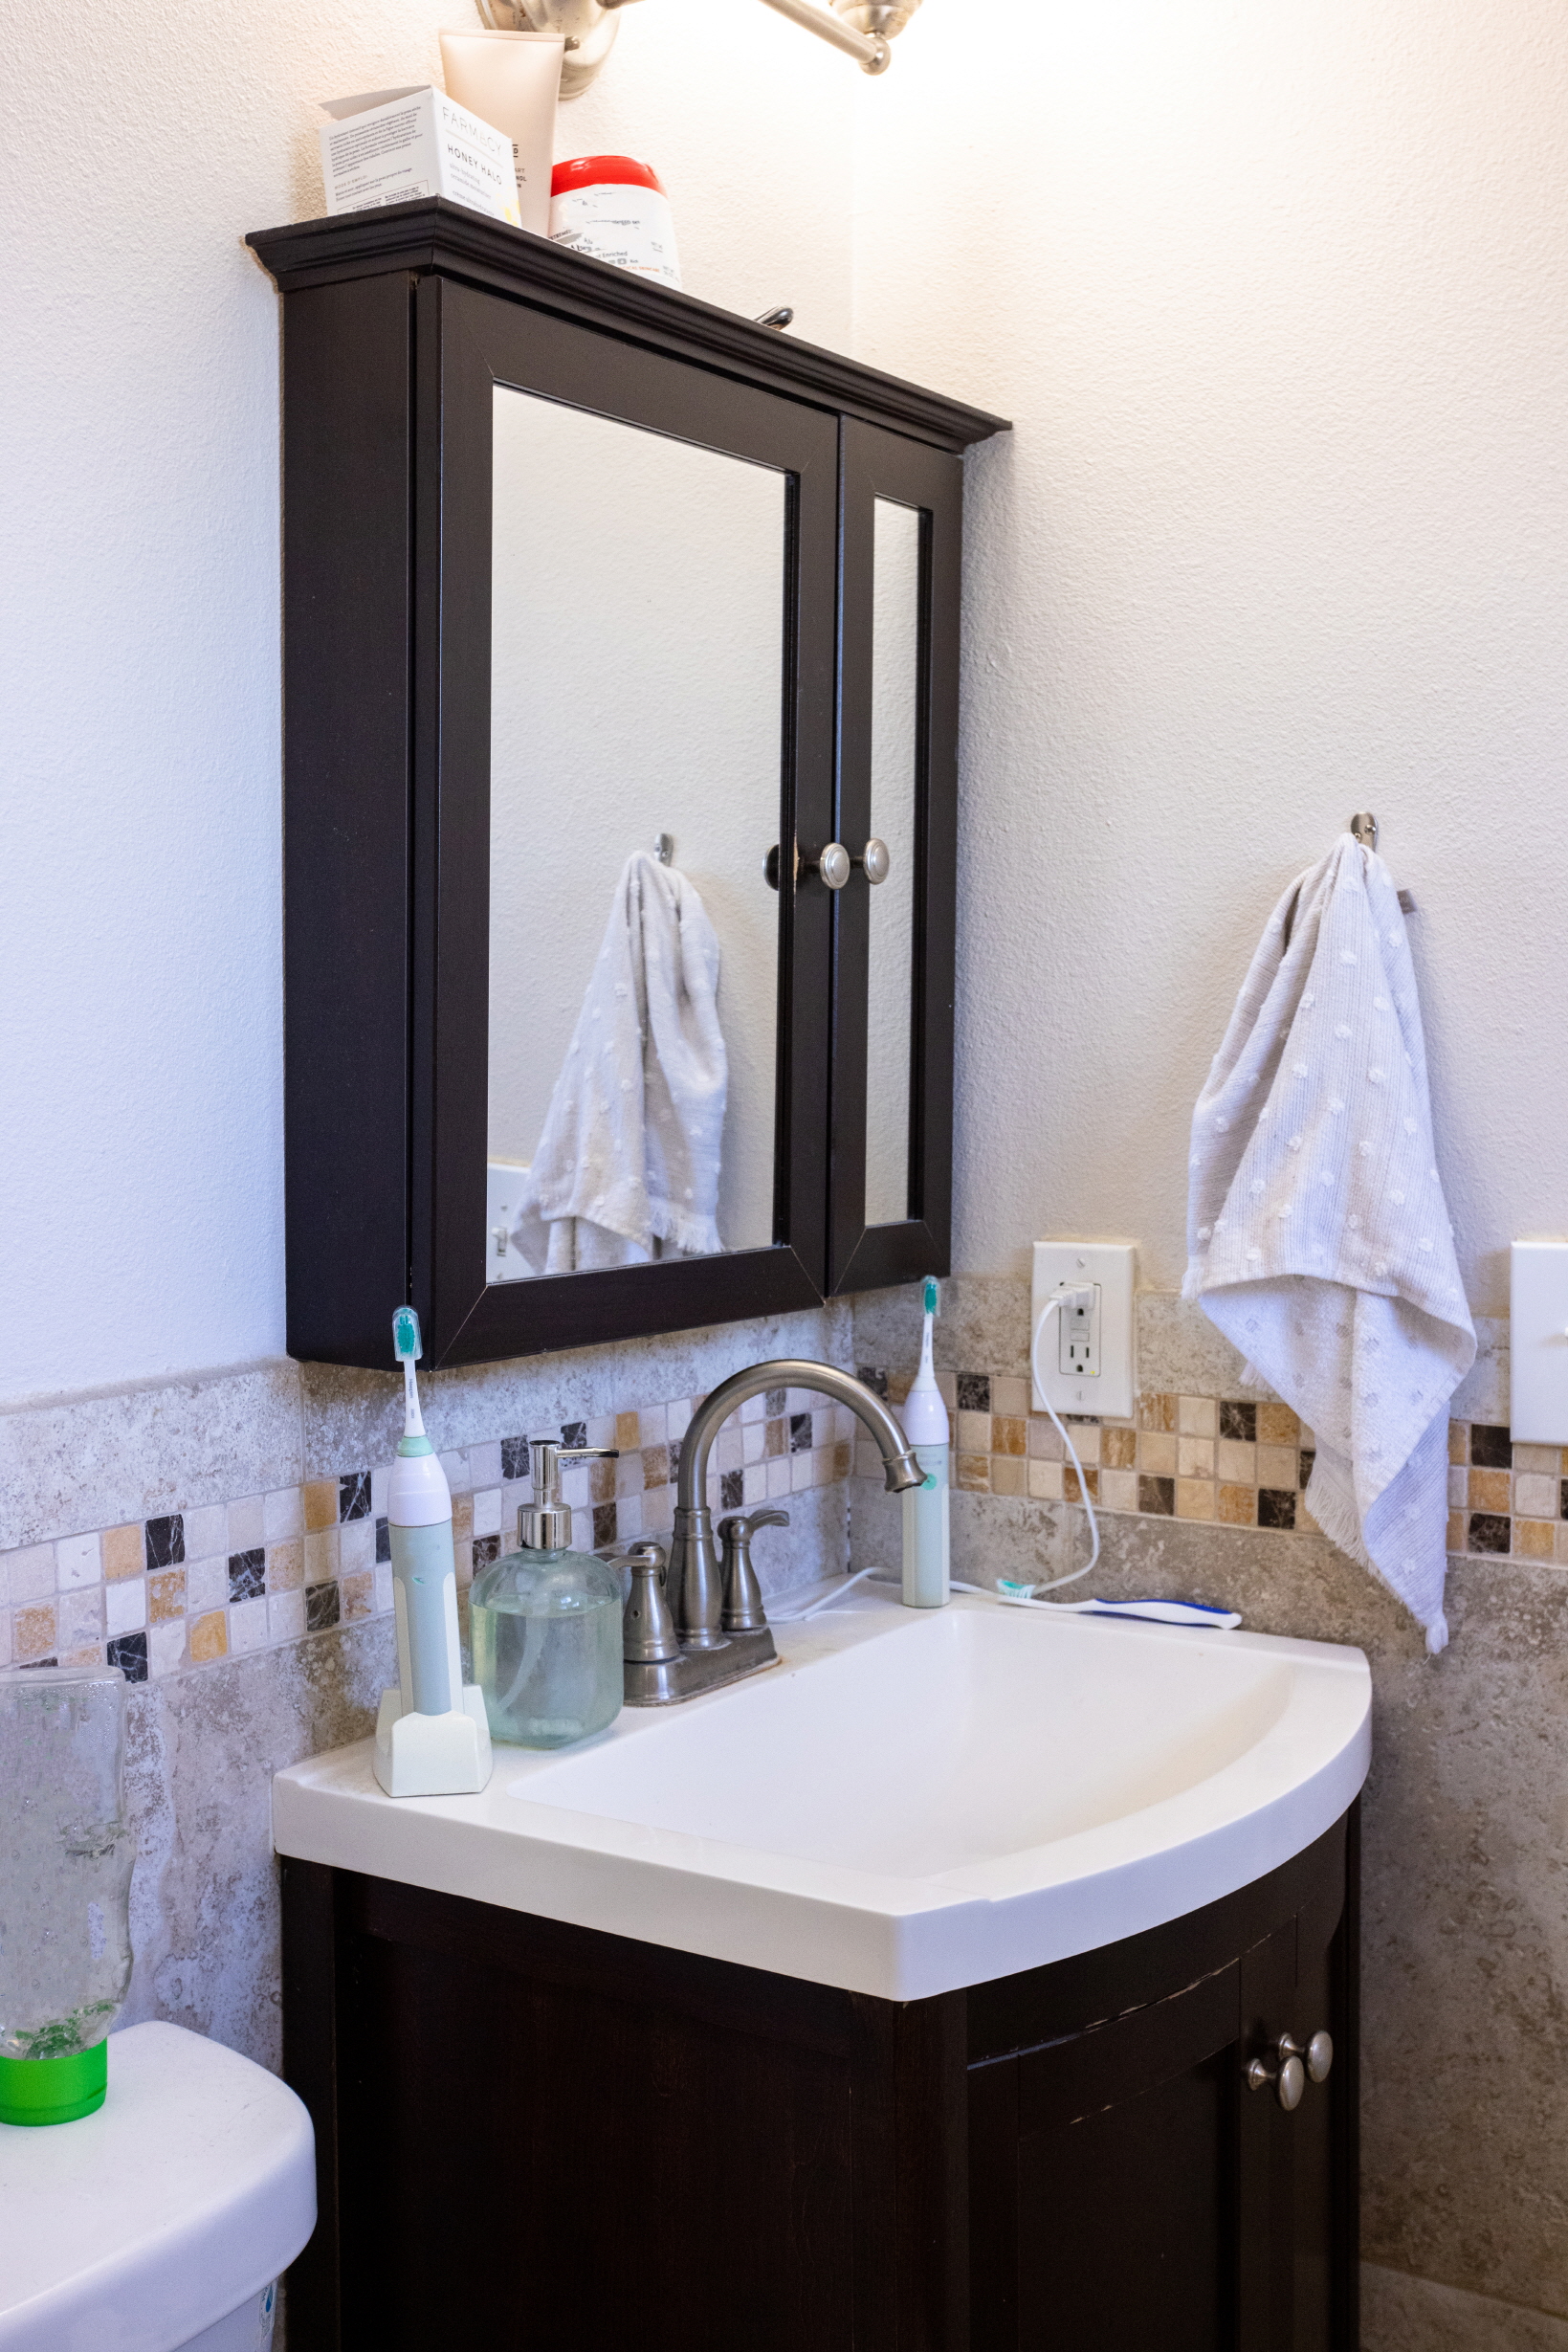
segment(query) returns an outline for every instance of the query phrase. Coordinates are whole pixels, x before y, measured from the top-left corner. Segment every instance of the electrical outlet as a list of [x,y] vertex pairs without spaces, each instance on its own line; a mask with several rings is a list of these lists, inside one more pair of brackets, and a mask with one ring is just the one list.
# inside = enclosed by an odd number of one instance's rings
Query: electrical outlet
[[1130,1419],[1134,1409],[1134,1298],[1137,1247],[1131,1244],[1057,1241],[1034,1245],[1030,1328],[1031,1343],[1051,1296],[1060,1291],[1092,1290],[1093,1304],[1052,1311],[1057,1332],[1048,1333],[1038,1352],[1044,1388],[1036,1382],[1030,1391],[1036,1411],[1049,1401],[1059,1413]]
[[1101,1286],[1096,1283],[1085,1287],[1092,1296],[1086,1300],[1080,1294],[1077,1303],[1057,1310],[1058,1339],[1057,1357],[1059,1373],[1075,1379],[1101,1377]]

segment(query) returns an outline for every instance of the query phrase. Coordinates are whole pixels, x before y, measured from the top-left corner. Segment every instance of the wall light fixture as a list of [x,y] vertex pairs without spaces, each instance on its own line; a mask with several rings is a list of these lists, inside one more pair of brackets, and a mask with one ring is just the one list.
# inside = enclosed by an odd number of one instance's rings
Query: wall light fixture
[[[477,12],[487,27],[500,32],[558,32],[566,37],[561,95],[569,100],[588,87],[608,56],[619,29],[619,11],[631,0],[476,0]],[[921,0],[834,0],[831,9],[818,5],[816,0],[764,0],[764,4],[857,60],[866,74],[880,75],[891,61],[890,40],[905,28]]]

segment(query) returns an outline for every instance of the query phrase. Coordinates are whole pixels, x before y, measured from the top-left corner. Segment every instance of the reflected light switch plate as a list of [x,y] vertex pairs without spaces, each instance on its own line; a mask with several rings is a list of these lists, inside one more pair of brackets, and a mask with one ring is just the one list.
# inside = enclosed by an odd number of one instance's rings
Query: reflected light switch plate
[[527,1165],[492,1159],[487,1162],[486,1282],[510,1281],[533,1277],[534,1268],[512,1245],[509,1234],[517,1213],[517,1198],[522,1180],[528,1172]]
[[1531,1241],[1513,1244],[1511,1282],[1511,1426],[1513,1442],[1568,1445],[1568,1241]]

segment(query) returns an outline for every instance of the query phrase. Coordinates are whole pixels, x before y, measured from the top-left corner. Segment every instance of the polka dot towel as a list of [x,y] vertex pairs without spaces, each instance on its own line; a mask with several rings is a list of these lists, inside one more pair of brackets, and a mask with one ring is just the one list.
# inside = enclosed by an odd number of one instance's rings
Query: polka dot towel
[[1183,1288],[1316,1434],[1316,1458],[1306,1505],[1331,1539],[1386,1583],[1422,1623],[1433,1653],[1448,1638],[1444,1613],[1447,1400],[1471,1365],[1476,1349],[1433,1145],[1421,1018],[1402,914],[1387,867],[1348,833],[1286,893],[1270,919],[1194,1113],[1189,1173],[1189,1261]]

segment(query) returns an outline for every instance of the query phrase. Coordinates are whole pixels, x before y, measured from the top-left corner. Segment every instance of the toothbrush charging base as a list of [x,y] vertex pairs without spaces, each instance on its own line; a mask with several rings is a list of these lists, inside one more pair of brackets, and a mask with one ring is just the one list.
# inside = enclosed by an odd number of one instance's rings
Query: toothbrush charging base
[[375,1777],[385,1792],[393,1797],[476,1793],[485,1787],[491,1775],[493,1757],[482,1692],[475,1685],[463,1685],[461,1708],[439,1714],[405,1713],[400,1689],[384,1690],[377,1721],[374,1763]]

